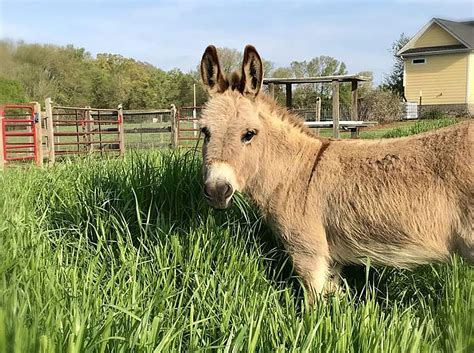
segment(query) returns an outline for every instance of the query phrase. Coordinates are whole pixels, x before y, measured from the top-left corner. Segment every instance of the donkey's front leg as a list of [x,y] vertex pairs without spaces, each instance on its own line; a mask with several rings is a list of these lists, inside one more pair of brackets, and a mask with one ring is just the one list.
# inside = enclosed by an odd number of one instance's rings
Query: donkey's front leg
[[291,254],[294,267],[297,273],[303,281],[308,294],[308,297],[311,305],[313,305],[316,297],[325,293],[325,291],[329,274],[329,261],[326,254],[313,254],[309,255],[306,253],[296,252]]

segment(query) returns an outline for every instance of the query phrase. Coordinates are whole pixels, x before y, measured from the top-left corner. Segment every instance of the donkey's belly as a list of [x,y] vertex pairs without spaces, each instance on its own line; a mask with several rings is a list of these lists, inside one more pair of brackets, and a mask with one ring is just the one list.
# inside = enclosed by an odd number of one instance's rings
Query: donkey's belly
[[425,230],[394,223],[370,222],[366,219],[362,222],[355,220],[348,226],[344,227],[344,222],[326,226],[326,234],[331,258],[342,263],[357,263],[366,262],[369,257],[371,263],[400,267],[411,267],[415,265],[437,261],[446,261],[449,257],[449,252],[447,239],[448,235],[445,230],[438,234],[429,234],[430,230]]

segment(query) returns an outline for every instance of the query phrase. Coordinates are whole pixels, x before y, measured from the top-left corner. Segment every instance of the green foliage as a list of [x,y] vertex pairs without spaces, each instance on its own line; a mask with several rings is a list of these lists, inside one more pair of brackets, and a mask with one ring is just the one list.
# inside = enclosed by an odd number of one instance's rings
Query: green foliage
[[[195,71],[184,73],[177,68],[166,72],[148,63],[139,61],[116,54],[100,53],[95,58],[83,48],[77,48],[71,45],[65,46],[30,44],[0,40],[0,77],[17,82],[24,93],[24,99],[28,101],[43,101],[47,96],[52,97],[55,103],[60,105],[83,106],[89,105],[100,108],[110,108],[122,104],[125,109],[142,109],[162,107],[168,107],[172,104],[179,106],[191,106],[193,102],[193,86],[196,85],[197,105],[201,105],[209,98],[201,83],[198,64]],[[346,64],[328,56],[319,56],[307,61],[293,61],[289,67],[274,68],[272,61],[263,59],[265,77],[299,77],[337,75],[347,74]],[[322,98],[323,107],[329,107],[331,103],[331,89],[329,84],[309,84],[296,86],[292,96],[295,108],[305,108],[315,106],[317,96]],[[242,61],[242,53],[236,49],[226,48],[218,48],[221,67],[227,73],[240,69]],[[350,84],[342,84],[340,90],[341,107],[343,111],[350,105]],[[275,94],[277,99],[284,104],[284,87],[276,87]]]
[[201,195],[200,161],[191,154],[147,153],[127,155],[125,160],[96,160],[91,158],[41,169],[33,168],[10,169],[0,175],[0,352],[183,352],[206,351],[239,352],[451,352],[472,351],[473,327],[470,312],[473,306],[473,269],[456,257],[450,264],[423,267],[414,271],[354,268],[347,273],[347,292],[319,301],[314,309],[308,307],[304,292],[292,273],[288,260],[269,238],[267,229],[251,205],[239,197],[230,212],[218,212],[208,208]]
[[401,97],[405,96],[404,95],[403,77],[404,69],[404,62],[401,57],[397,56],[397,52],[411,39],[404,34],[403,32],[398,39],[392,44],[390,51],[394,58],[394,62],[391,73],[384,78],[383,87],[389,89]]
[[[0,69],[0,77],[18,82],[24,93],[24,99],[31,101],[41,101],[50,95],[57,104],[82,106],[89,105],[97,107],[114,107],[122,103],[125,109],[139,109],[163,107],[168,107],[172,104],[181,105],[193,105],[193,84],[200,84],[200,78],[193,73],[184,73],[177,69],[166,72],[147,63],[141,62],[115,54],[99,54],[94,58],[82,48],[76,48],[71,45],[63,47],[52,45],[28,44],[21,42],[15,43],[7,41],[0,41],[0,58],[2,62]],[[206,97],[201,89],[198,95],[198,104],[202,104]]]
[[5,103],[16,103],[25,102],[25,94],[23,89],[20,83],[16,81],[12,80],[5,79],[0,76],[0,104]]
[[382,137],[385,138],[393,138],[407,136],[424,132],[452,125],[460,121],[454,118],[441,118],[434,120],[424,120],[418,121],[413,125],[402,127],[387,131]]
[[[307,61],[293,61],[288,68],[278,68],[272,73],[273,77],[297,77],[299,78],[320,76],[339,75],[347,74],[346,65],[334,58],[327,56],[319,56]],[[331,85],[318,83],[316,84],[302,84],[294,87],[293,98],[293,106],[296,108],[305,108],[315,106],[317,97],[321,97],[323,105],[331,100]],[[350,102],[350,87],[347,85],[341,85],[340,90],[340,99],[342,104]],[[280,103],[284,104],[284,87],[279,87],[275,94]]]

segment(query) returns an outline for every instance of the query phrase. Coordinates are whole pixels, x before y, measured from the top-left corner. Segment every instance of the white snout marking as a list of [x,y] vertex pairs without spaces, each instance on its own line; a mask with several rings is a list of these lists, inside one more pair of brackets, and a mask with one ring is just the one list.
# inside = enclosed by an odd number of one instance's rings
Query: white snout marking
[[229,183],[232,187],[234,191],[239,191],[239,185],[237,179],[236,174],[234,170],[228,163],[222,162],[216,162],[211,164],[211,165],[207,167],[206,180],[207,183],[215,183],[219,181],[224,181]]

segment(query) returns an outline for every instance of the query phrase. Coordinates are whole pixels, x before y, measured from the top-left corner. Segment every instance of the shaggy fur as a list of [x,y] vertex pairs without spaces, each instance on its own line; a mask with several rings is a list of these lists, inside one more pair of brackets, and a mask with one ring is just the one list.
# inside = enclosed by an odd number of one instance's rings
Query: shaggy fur
[[[253,84],[250,88],[231,89],[239,86],[233,83],[228,89],[213,93],[202,114],[201,124],[210,135],[203,148],[205,179],[207,175],[206,170],[217,162],[227,165],[228,180],[235,190],[245,193],[256,203],[291,256],[295,268],[309,290],[317,293],[334,288],[327,280],[342,264],[363,262],[367,257],[374,263],[400,267],[406,267],[436,261],[446,261],[453,252],[457,252],[472,263],[474,259],[474,174],[473,167],[474,123],[466,122],[432,132],[404,138],[373,140],[337,140],[317,138],[292,114],[280,106],[271,98],[256,91]],[[248,131],[255,131],[257,135],[248,143],[243,143],[242,136]],[[259,59],[251,65],[259,65],[258,72],[263,72],[260,58],[254,54],[253,58]],[[244,62],[248,51],[257,53],[253,47],[247,47]],[[253,77],[246,77],[245,82],[252,82]],[[243,70],[243,76],[253,73]]]

